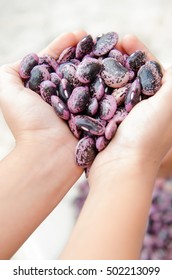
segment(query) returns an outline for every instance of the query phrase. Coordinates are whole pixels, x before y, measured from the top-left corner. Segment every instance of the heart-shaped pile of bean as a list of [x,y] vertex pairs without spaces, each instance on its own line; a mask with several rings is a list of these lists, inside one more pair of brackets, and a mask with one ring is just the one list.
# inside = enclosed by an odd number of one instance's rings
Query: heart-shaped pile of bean
[[115,32],[110,32],[93,39],[90,34],[84,38],[74,47],[69,47],[62,51],[62,52],[57,60],[47,54],[41,57],[34,53],[29,54],[22,59],[19,68],[19,73],[24,83],[24,85],[37,93],[48,103],[53,107],[58,116],[67,122],[70,129],[76,138],[79,139],[75,153],[76,164],[86,169],[90,167],[98,152],[102,151],[108,144],[116,132],[117,128],[134,106],[143,99],[153,95],[158,91],[161,85],[162,73],[160,65],[155,61],[148,60],[144,52],[137,50],[133,54],[129,55],[120,51],[116,47],[118,40],[118,34]]

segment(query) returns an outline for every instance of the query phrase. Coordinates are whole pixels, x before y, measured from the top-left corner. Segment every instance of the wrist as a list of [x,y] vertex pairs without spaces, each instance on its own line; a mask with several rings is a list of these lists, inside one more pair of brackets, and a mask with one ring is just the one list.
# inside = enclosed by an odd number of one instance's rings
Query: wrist
[[[159,162],[152,158],[148,158],[143,156],[125,154],[125,156],[121,155],[117,155],[113,158],[109,156],[110,160],[107,159],[107,153],[105,157],[100,154],[95,160],[90,171],[89,178],[89,183],[92,189],[97,189],[112,187],[112,190],[116,185],[120,186],[122,184],[126,185],[128,181],[140,181],[148,185],[152,185],[156,178],[159,167]],[[101,156],[101,161],[98,157]]]
[[31,134],[24,137],[19,138],[16,144],[15,152],[19,155],[28,166],[27,167],[32,176],[32,180],[38,180],[42,186],[47,186],[49,190],[53,189],[52,190],[60,193],[60,188],[64,189],[64,195],[68,190],[72,186],[82,173],[82,169],[78,167],[75,163],[74,158],[74,151],[76,143],[76,139],[74,138],[70,139],[70,141],[63,139],[63,145],[61,140],[54,137],[46,137],[46,135],[33,135]]

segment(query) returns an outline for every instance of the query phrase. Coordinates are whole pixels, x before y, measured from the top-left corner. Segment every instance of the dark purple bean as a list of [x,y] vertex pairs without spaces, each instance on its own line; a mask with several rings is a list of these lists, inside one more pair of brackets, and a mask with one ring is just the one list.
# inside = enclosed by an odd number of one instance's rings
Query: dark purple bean
[[75,117],[72,113],[70,116],[70,120],[69,118],[68,123],[70,129],[74,136],[78,139],[80,139],[81,135],[81,130],[78,129],[76,125]]
[[109,55],[108,56],[113,58],[118,62],[122,64],[123,64],[124,60],[123,55],[120,51],[116,49],[112,49],[109,53]]
[[63,77],[63,69],[66,65],[67,64],[72,62],[67,62],[59,64],[56,70],[57,75],[62,79]]
[[78,59],[82,59],[84,56],[92,51],[94,44],[93,39],[91,35],[88,35],[85,37],[80,41],[79,42],[77,45],[76,50],[76,58]]
[[80,82],[86,84],[84,83],[89,83],[94,81],[98,74],[100,73],[101,69],[101,64],[98,60],[94,58],[87,57],[78,65],[76,73],[76,76]]
[[105,127],[107,123],[107,121],[100,118],[100,116],[95,115],[94,118],[98,121]]
[[31,53],[27,55],[22,59],[22,60],[19,66],[19,73],[21,77],[21,78],[26,79],[28,79],[30,77],[30,73],[34,66],[36,66],[38,64],[39,58],[36,53]]
[[94,52],[94,55],[98,56],[102,56],[109,52],[117,43],[118,41],[118,34],[114,32],[109,32],[109,33],[101,35],[102,36],[97,37],[93,52]]
[[80,62],[79,60],[74,58],[75,59],[71,59],[70,62],[75,65],[77,66],[81,63]]
[[110,120],[107,125],[105,131],[105,136],[107,140],[111,140],[115,134],[117,129],[117,125],[115,120],[114,118]]
[[[122,65],[125,67],[126,66],[126,62],[129,56],[128,54],[123,54],[123,61]],[[129,69],[128,68],[128,70],[129,70]]]
[[132,81],[135,77],[136,76],[134,71],[130,70],[129,73],[129,81]]
[[140,101],[141,88],[139,78],[136,78],[134,82],[132,84],[126,95],[125,100],[125,108],[127,112],[130,112],[133,107]]
[[50,80],[57,86],[60,84],[61,78],[54,72],[52,73],[50,73]]
[[96,143],[96,147],[99,152],[103,150],[104,148],[105,150],[105,148],[109,143],[109,141],[104,137],[106,136],[99,136],[98,138],[97,136]]
[[69,47],[64,50],[62,52],[59,57],[57,61],[59,65],[60,64],[66,62],[74,58],[75,54],[75,47]]
[[45,101],[51,105],[51,96],[53,95],[57,95],[57,91],[56,86],[55,84],[48,80],[49,81],[43,81],[40,85],[40,92],[41,96],[44,100]]
[[113,58],[105,58],[102,63],[103,67],[102,69],[101,76],[107,86],[114,88],[118,88],[123,86],[128,83],[129,77],[129,71],[123,66]]
[[141,66],[141,67],[138,72],[138,76],[140,79],[140,81],[142,89],[142,93],[149,96],[153,95],[160,89],[162,77],[162,72],[161,67],[157,62],[153,61],[147,61],[145,65]]
[[63,77],[68,80],[68,81],[71,85],[76,87],[77,86],[81,85],[81,84],[77,78],[76,77],[76,72],[77,66],[74,64],[70,62],[68,63],[66,63],[63,67],[61,71]]
[[50,75],[48,71],[45,67],[41,65],[38,65],[36,66],[31,70],[29,82],[29,88],[34,91],[38,93],[39,93],[40,89],[40,85],[42,81],[50,80]]
[[80,129],[90,133],[94,135],[103,135],[105,131],[105,127],[102,124],[102,123],[95,119],[91,117],[84,115],[79,115],[75,117],[76,126]]
[[99,105],[96,97],[92,97],[94,98],[91,98],[86,109],[86,111],[89,116],[93,116],[97,113],[98,107]]
[[57,62],[52,56],[45,54],[47,55],[43,55],[45,56],[39,58],[39,64],[48,64],[55,72],[58,66]]
[[68,102],[67,101],[69,98],[72,92],[72,88],[73,89],[71,85],[68,81],[69,80],[67,80],[63,78],[64,79],[61,79],[59,86],[59,96],[64,102]]
[[101,101],[100,100],[99,107],[99,114],[100,118],[104,120],[108,120],[112,118],[114,115],[117,108],[117,106],[115,98],[111,95],[105,95]]
[[145,53],[139,50],[137,51],[136,51],[129,56],[128,57],[126,60],[125,66],[130,70],[134,70],[132,71],[137,72],[141,66],[145,64],[146,62],[146,57]]
[[72,92],[72,93],[69,98],[67,104],[70,111],[70,112],[75,114],[78,113],[83,112],[86,108],[87,105],[89,101],[90,95],[87,87],[76,87]]
[[119,106],[123,104],[125,100],[125,97],[128,92],[129,88],[131,87],[131,83],[129,83],[124,86],[120,88],[116,89],[113,90],[112,95],[115,99],[117,104],[117,106]]
[[124,109],[126,108],[118,108],[115,113],[114,117],[113,118],[115,121],[118,126],[124,119],[125,119],[128,114],[128,112]]
[[103,78],[97,77],[93,83],[91,84],[90,88],[90,92],[94,98],[95,96],[99,102],[100,99],[101,101],[101,99],[105,93],[105,85],[103,80],[101,79]]
[[61,118],[65,120],[68,120],[70,116],[70,113],[66,105],[58,96],[52,95],[51,98],[51,104],[55,111],[57,115]]
[[78,143],[76,147],[75,154],[75,160],[77,164],[78,165],[84,168],[89,167],[92,163],[95,158],[96,154],[96,150],[95,143],[94,139],[88,136],[87,136],[83,138],[78,142]]

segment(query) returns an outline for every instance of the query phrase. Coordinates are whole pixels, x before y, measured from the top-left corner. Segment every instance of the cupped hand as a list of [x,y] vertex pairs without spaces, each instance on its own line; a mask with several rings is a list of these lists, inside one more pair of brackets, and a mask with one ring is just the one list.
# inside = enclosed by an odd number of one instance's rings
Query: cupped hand
[[[2,66],[0,70],[0,105],[5,119],[15,138],[17,143],[24,140],[25,141],[37,141],[45,140],[47,144],[51,141],[65,145],[65,143],[68,145],[72,144],[76,140],[65,123],[56,114],[51,106],[42,100],[40,96],[24,86],[19,75],[18,70],[20,61],[12,64]],[[62,50],[70,46],[73,46],[87,34],[83,31],[63,34],[56,39],[47,47],[39,53],[39,55],[48,54],[57,59]]]
[[[120,125],[114,137],[106,148],[106,149],[99,153],[94,162],[90,171],[89,179],[92,180],[101,177],[101,174],[106,177],[111,171],[111,174],[117,165],[121,164],[121,168],[127,165],[130,169],[130,163],[133,167],[132,163],[150,166],[154,166],[156,173],[160,166],[163,158],[165,156],[172,146],[172,105],[171,107],[172,99],[172,67],[164,72],[161,89],[153,96],[148,99],[144,100],[135,106],[126,118]],[[130,54],[137,50],[141,50],[145,52],[148,58],[148,59],[155,60],[153,56],[144,45],[135,36],[129,35],[124,37],[119,46],[124,52]],[[171,160],[171,156],[167,157]]]

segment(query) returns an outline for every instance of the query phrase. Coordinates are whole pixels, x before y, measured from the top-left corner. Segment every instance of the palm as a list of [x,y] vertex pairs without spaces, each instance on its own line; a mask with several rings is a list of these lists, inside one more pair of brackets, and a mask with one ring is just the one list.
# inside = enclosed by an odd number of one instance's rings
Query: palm
[[[166,101],[168,97],[168,91],[170,94],[170,87],[164,85],[155,96],[152,97],[137,104],[119,127],[114,137],[106,149],[99,153],[94,162],[91,170],[90,175],[101,174],[101,167],[107,165],[108,170],[117,164],[121,159],[129,163],[130,159],[141,156],[146,158],[150,158],[154,161],[157,161],[157,157],[163,158],[163,156],[167,153],[171,146],[172,141],[172,126],[168,119],[172,119],[172,112],[167,113],[165,100],[163,96],[166,95]],[[156,60],[143,44],[136,38],[131,35],[123,40],[121,45],[119,47],[127,53],[130,54],[139,49],[144,51],[150,59]],[[165,161],[167,165],[171,164],[172,155],[165,158],[167,158],[169,162]],[[171,139],[171,142],[166,143],[166,139]],[[162,147],[167,147],[165,151]]]
[[54,133],[58,136],[59,134],[65,137],[73,137],[69,130],[63,121],[57,117],[52,107],[44,101],[42,100],[40,96],[29,89],[22,87],[20,79],[17,73],[11,68],[11,74],[17,83],[18,80],[18,94],[16,98],[11,96],[11,102],[8,100],[6,100],[7,104],[4,103],[3,110],[4,115],[7,121],[10,125],[11,130],[13,131],[14,135],[20,134],[27,131],[29,132],[40,133],[40,131],[44,131],[44,133],[52,131]]
[[[66,139],[70,142],[72,137],[74,138],[67,126],[61,119],[59,119],[51,106],[43,101],[40,96],[29,89],[25,88],[20,78],[18,73],[18,69],[19,63],[17,63],[5,66],[2,70],[2,75],[0,75],[0,88],[1,86],[0,95],[0,99],[2,111],[8,125],[16,138],[22,134],[31,133],[43,135],[59,139],[60,136],[60,140]],[[85,32],[80,32],[74,33],[63,34],[55,40],[45,49],[39,55],[48,54],[56,58],[57,58],[62,50],[69,46],[76,45],[79,40],[84,36],[85,36]]]

